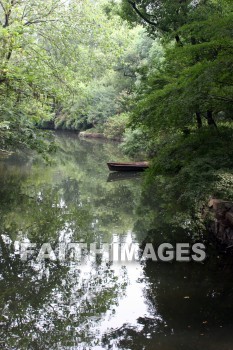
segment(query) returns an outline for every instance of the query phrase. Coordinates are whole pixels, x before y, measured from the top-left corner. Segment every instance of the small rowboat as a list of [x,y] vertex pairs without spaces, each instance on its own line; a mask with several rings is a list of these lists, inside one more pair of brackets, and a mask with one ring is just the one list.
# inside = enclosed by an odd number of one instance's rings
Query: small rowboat
[[107,164],[110,171],[143,171],[149,168],[149,163],[147,162],[126,162],[122,163],[114,162],[108,162]]

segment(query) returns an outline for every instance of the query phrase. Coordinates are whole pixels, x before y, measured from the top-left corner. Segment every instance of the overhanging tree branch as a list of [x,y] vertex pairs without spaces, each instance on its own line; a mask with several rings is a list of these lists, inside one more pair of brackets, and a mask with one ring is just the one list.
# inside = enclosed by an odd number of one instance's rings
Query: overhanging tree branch
[[59,22],[59,20],[57,19],[49,19],[51,20],[47,19],[43,20],[44,19],[34,19],[36,20],[32,20],[25,23],[24,26],[29,26],[33,24],[47,23],[50,22]]
[[[49,17],[53,15],[56,10],[59,6],[59,5],[62,6],[62,2],[61,4],[60,0],[55,0],[51,7],[48,11],[47,13],[42,13],[44,12],[38,13],[38,14],[36,18],[28,19],[24,24],[24,26],[28,26],[34,24],[50,22],[54,22],[59,20],[55,19],[48,19]],[[24,14],[22,19],[26,17]],[[25,9],[24,10],[25,12]]]
[[6,13],[6,9],[5,8],[2,1],[0,1],[0,4],[4,12],[5,13]]
[[128,0],[128,2],[138,15],[147,23],[153,26],[157,26],[157,23],[152,21],[146,17],[148,15],[145,15],[137,8],[136,3],[130,0]]
[[[155,27],[158,27],[158,24],[155,22],[150,20],[148,17],[155,17],[154,15],[148,14],[144,14],[137,8],[136,3],[131,0],[127,0],[128,2],[137,14],[148,24]],[[179,46],[183,46],[183,44],[181,40],[179,35],[177,33],[175,36],[175,39],[177,43]],[[182,2],[183,0],[179,1]],[[160,31],[162,31],[161,28]]]

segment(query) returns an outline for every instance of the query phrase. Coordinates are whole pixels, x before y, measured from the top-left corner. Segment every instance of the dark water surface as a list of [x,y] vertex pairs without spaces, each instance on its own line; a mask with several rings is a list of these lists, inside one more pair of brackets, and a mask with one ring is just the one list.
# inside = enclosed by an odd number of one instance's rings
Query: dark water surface
[[[179,235],[188,242],[191,238],[187,229],[174,227],[161,223],[162,219],[158,217],[155,207],[141,198],[142,178],[134,173],[131,178],[110,177],[105,163],[109,160],[126,160],[119,150],[117,144],[96,141],[78,140],[76,135],[60,133],[57,137],[60,147],[51,166],[46,166],[36,156],[16,155],[7,160],[0,160],[0,213],[1,217],[0,236],[1,255],[0,262],[0,349],[94,349],[177,350],[214,349],[233,350],[233,268],[232,259],[212,252],[210,246],[206,263],[172,263],[152,262],[144,263],[136,262],[107,264],[102,258],[95,259],[88,254],[82,264],[74,261],[53,261],[37,262],[33,256],[30,261],[23,262],[14,253],[13,244],[18,241],[31,241],[39,246],[48,242],[55,248],[59,243],[78,242],[142,242],[150,234],[155,234],[158,242],[179,240]],[[153,198],[153,203],[162,200]]]

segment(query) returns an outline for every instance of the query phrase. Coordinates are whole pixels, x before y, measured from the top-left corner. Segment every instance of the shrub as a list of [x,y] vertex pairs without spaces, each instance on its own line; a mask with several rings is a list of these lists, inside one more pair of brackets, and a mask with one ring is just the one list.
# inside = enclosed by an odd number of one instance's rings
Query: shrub
[[104,125],[104,136],[110,139],[122,141],[127,125],[129,121],[129,114],[127,113],[121,113],[123,114],[116,115],[112,117],[110,117]]

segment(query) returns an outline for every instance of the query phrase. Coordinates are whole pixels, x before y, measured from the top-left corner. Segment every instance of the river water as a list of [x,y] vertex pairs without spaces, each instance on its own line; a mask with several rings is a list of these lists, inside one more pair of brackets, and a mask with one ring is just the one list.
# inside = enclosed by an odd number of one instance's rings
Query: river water
[[[95,349],[176,350],[214,349],[233,350],[233,268],[232,259],[217,253],[209,243],[207,249],[207,258],[204,263],[158,262],[108,262],[99,256],[95,257],[86,253],[82,262],[75,261],[70,254],[68,259],[36,261],[36,250],[44,243],[49,243],[57,255],[57,246],[73,242],[100,243],[113,243],[132,242],[139,246],[153,235],[156,242],[192,241],[190,231],[184,227],[168,225],[158,214],[155,202],[161,202],[161,198],[151,198],[153,194],[142,195],[142,177],[134,173],[130,177],[110,176],[106,165],[107,161],[127,160],[116,144],[95,140],[79,140],[76,135],[59,133],[56,137],[59,147],[52,163],[46,166],[35,154],[18,154],[0,161],[0,204],[1,226],[0,246],[1,250],[0,265],[0,349]],[[17,253],[18,242],[36,243],[35,253],[24,262]]]

